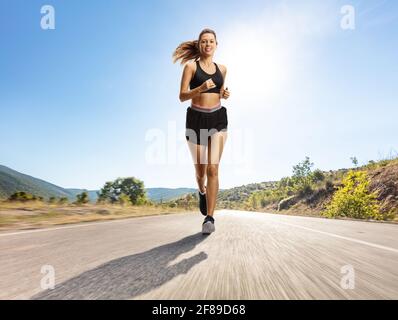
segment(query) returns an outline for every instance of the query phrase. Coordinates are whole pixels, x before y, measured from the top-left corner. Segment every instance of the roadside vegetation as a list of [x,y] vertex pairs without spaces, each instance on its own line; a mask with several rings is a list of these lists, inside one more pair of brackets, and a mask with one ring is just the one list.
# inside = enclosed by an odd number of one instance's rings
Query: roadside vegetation
[[143,182],[133,177],[127,178],[119,178],[112,182],[107,182],[98,194],[98,199],[96,203],[91,203],[87,192],[83,192],[77,195],[75,200],[71,201],[65,197],[50,197],[47,199],[22,191],[13,193],[8,199],[0,200],[0,230],[36,228],[73,223],[108,220],[144,216],[166,214],[187,212],[197,207],[197,199],[190,195],[177,200],[160,203],[156,203],[149,200],[146,195]]
[[300,215],[319,216],[333,218],[348,218],[392,221],[398,219],[398,157],[392,157],[378,161],[370,161],[365,165],[359,167],[357,157],[351,157],[354,168],[331,171],[322,171],[318,169],[313,169],[314,165],[307,156],[303,161],[293,166],[292,175],[274,183],[265,185],[264,189],[252,192],[240,203],[232,203],[222,199],[226,196],[220,192],[221,207],[255,211],[262,211]]
[[[392,157],[378,161],[371,161],[359,167],[357,157],[352,157],[353,168],[325,171],[316,169],[308,156],[304,160],[293,166],[291,176],[285,177],[278,181],[255,183],[220,191],[216,209],[232,209],[334,218],[345,218],[398,221],[398,157]],[[143,216],[185,212],[190,211],[198,213],[198,196],[195,192],[167,201],[153,202],[147,198],[143,181],[134,177],[128,177],[106,182],[101,190],[97,193],[98,197],[96,203],[90,202],[88,192],[77,194],[74,200],[63,197],[50,197],[46,199],[23,191],[16,192],[6,199],[0,201],[0,230],[34,228],[73,223],[116,219]]]

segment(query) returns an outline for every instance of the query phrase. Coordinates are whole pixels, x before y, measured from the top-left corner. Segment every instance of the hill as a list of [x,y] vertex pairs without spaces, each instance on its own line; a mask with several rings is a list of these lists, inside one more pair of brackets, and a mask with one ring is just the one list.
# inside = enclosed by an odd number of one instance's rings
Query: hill
[[169,188],[148,188],[146,189],[148,197],[148,198],[155,202],[169,201],[187,194],[196,192],[197,190],[198,189],[190,188],[173,188],[175,189]]
[[[308,172],[308,176],[302,176],[298,179],[307,183],[298,189],[297,176],[285,177],[279,181],[257,184],[253,184],[227,190],[219,193],[217,207],[290,214],[299,215],[324,216],[327,208],[338,191],[344,187],[343,180],[351,173],[364,173],[368,182],[367,194],[374,194],[376,203],[379,207],[379,219],[388,220],[398,220],[398,158],[377,161],[370,161],[365,165],[349,169],[343,169],[326,171],[316,170],[312,172]],[[350,218],[350,215],[340,211],[339,216]],[[360,182],[355,181],[354,188]],[[352,188],[351,197],[355,194]],[[357,204],[361,201],[358,197]]]
[[6,199],[7,198],[14,193],[18,191],[24,191],[47,199],[51,196],[62,197],[66,197],[70,199],[74,198],[74,194],[63,188],[40,179],[24,174],[14,170],[0,164],[0,198]]
[[[76,201],[76,195],[86,191],[89,196],[90,202],[95,202],[98,197],[97,193],[100,190],[90,190],[74,188],[63,188],[43,180],[24,174],[2,165],[0,165],[0,199],[6,199],[15,192],[22,191],[38,196],[40,196],[47,200],[50,196],[59,197],[65,197],[72,201]],[[190,188],[146,188],[147,194],[149,199],[155,202],[168,201],[196,191],[196,189]]]
[[231,209],[240,207],[240,204],[246,202],[249,198],[252,193],[265,190],[274,188],[277,182],[273,181],[268,182],[254,183],[228,189],[220,190],[218,196],[218,205],[223,208],[227,208]]

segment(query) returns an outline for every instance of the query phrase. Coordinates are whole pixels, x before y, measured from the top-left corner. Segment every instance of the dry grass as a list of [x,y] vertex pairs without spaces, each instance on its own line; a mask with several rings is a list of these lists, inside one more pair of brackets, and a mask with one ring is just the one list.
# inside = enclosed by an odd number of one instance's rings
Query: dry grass
[[9,230],[31,229],[84,222],[100,221],[120,219],[126,218],[189,212],[193,210],[178,208],[173,208],[158,206],[130,206],[89,204],[81,205],[73,205],[69,204],[61,205],[49,204],[41,202],[37,202],[17,203],[4,201],[0,203],[0,231]]

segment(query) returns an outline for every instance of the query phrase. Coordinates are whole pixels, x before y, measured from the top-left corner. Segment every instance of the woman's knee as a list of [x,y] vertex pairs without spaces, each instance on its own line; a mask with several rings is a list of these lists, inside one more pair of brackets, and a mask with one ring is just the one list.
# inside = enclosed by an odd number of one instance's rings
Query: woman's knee
[[200,173],[196,173],[196,177],[198,180],[202,180],[206,178],[206,173],[200,174],[202,173],[198,174]]
[[204,179],[206,176],[206,169],[207,165],[197,165],[196,170],[196,175],[197,179]]
[[207,169],[207,177],[217,177],[218,175],[218,165],[216,164],[208,164]]

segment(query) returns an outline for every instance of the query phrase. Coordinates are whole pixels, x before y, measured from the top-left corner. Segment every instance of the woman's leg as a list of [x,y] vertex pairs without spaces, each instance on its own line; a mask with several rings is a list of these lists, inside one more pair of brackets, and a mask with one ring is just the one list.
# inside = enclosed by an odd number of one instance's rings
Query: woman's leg
[[224,147],[227,137],[227,132],[225,131],[214,133],[211,137],[208,148],[208,157],[209,161],[206,172],[207,176],[207,213],[209,216],[213,216],[216,204],[216,200],[219,188],[218,171],[219,164]]
[[197,183],[198,185],[198,189],[203,193],[206,191],[205,186],[206,181],[207,161],[207,154],[206,149],[207,147],[202,145],[198,145],[188,141],[188,146],[194,163]]

